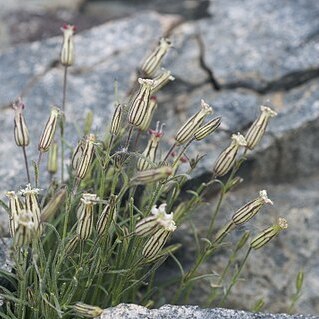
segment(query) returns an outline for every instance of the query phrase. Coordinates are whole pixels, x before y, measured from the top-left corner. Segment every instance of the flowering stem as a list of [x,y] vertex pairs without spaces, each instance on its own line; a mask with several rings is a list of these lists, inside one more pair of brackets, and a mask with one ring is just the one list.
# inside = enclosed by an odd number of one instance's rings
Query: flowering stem
[[129,147],[130,142],[133,129],[133,126],[130,126],[129,132],[128,135],[125,146],[125,149],[128,149]]
[[238,278],[246,262],[251,251],[251,247],[250,246],[240,266],[235,274],[232,278],[231,283],[227,289],[225,294],[219,305],[221,307],[223,306],[228,296],[231,291],[232,287],[236,284]]
[[210,238],[212,234],[216,218],[219,212],[221,205],[223,202],[225,194],[224,188],[222,188],[220,194],[219,199],[217,203],[216,207],[212,216],[208,231],[207,233],[207,237]]
[[162,166],[163,165],[169,156],[172,152],[176,146],[176,143],[174,143],[169,150],[162,162]]
[[64,142],[64,134],[65,114],[65,106],[66,98],[67,80],[68,66],[65,66],[64,69],[63,85],[62,104],[62,111],[63,113],[61,119],[60,125],[61,143],[61,183],[63,183],[64,177],[64,155],[65,151]]
[[26,150],[25,146],[22,146],[23,153],[25,165],[26,166],[26,170],[28,182],[30,185],[30,176],[28,164],[27,153],[26,155]]

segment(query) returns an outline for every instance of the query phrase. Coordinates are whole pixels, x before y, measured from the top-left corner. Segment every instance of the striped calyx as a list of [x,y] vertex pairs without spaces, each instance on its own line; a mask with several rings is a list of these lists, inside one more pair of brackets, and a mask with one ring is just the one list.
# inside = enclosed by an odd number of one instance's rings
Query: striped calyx
[[76,232],[80,240],[87,240],[90,236],[92,232],[93,228],[93,223],[94,219],[93,210],[94,205],[98,203],[99,199],[96,194],[92,194],[86,193],[82,195],[81,202],[78,209],[77,214],[78,221],[77,226]]
[[121,104],[118,104],[115,109],[112,119],[110,127],[110,134],[114,135],[114,136],[118,135],[119,131],[120,131],[120,127],[122,118],[123,108]]
[[240,146],[246,146],[246,141],[244,137],[244,136],[239,133],[237,135],[233,134],[231,138],[232,140],[231,144],[220,154],[216,162],[213,170],[217,177],[218,176],[222,176],[229,172],[229,171],[233,166],[235,162],[237,153]]
[[137,236],[146,237],[151,236],[144,246],[142,253],[145,258],[151,258],[155,257],[157,253],[161,250],[165,243],[171,232],[175,231],[176,227],[174,220],[174,213],[166,214],[166,208],[167,204],[165,203],[158,207],[154,205],[151,211],[151,215],[145,218],[138,222],[136,226],[135,233]]
[[54,137],[56,129],[57,122],[60,112],[58,108],[56,107],[51,108],[51,113],[49,118],[42,133],[38,147],[38,150],[43,153],[48,151]]
[[153,115],[157,107],[158,106],[156,97],[155,96],[151,96],[149,102],[147,109],[147,111],[143,120],[139,127],[140,130],[142,131],[146,131],[149,127],[153,117]]
[[254,249],[258,249],[262,247],[275,237],[283,230],[288,228],[288,224],[285,218],[279,218],[277,223],[274,225],[269,227],[263,231],[257,236],[253,239],[250,245],[250,247]]
[[27,128],[23,114],[24,104],[21,99],[20,97],[12,106],[15,112],[14,121],[14,135],[15,141],[17,146],[25,147],[29,145],[30,141],[28,128]]
[[108,203],[107,203],[98,219],[96,226],[96,229],[99,236],[100,236],[104,235],[113,218],[116,214],[116,202],[117,196],[113,195],[111,195],[111,196]]
[[161,73],[156,77],[153,79],[154,83],[153,87],[151,91],[151,94],[155,94],[157,92],[170,81],[172,81],[176,79],[171,75],[171,71],[162,68],[162,73]]
[[72,165],[76,172],[76,175],[78,179],[83,179],[85,176],[92,162],[94,154],[94,149],[95,145],[96,137],[94,134],[90,134],[86,137],[85,141],[81,141],[78,145],[74,152],[72,159]]
[[31,187],[31,184],[27,184],[26,188],[20,191],[20,193],[25,199],[25,208],[28,212],[32,214],[32,220],[34,224],[34,228],[37,230],[40,230],[40,220],[41,212],[40,207],[38,202],[38,198],[37,198],[40,191],[40,189]]
[[171,42],[170,40],[165,38],[161,38],[158,45],[155,49],[146,59],[141,68],[142,74],[143,72],[146,76],[150,77],[154,76],[155,73],[159,67],[163,58],[168,51],[171,46]]
[[172,175],[173,171],[172,167],[168,166],[162,166],[155,169],[150,169],[142,171],[137,172],[135,176],[131,179],[132,184],[146,184],[156,182],[166,178]]
[[74,62],[74,45],[73,36],[76,29],[74,25],[70,25],[66,24],[60,29],[63,33],[63,41],[60,56],[60,61],[62,65],[67,66],[71,66]]
[[201,140],[203,139],[212,133],[220,126],[221,122],[221,117],[218,117],[214,119],[203,125],[196,130],[194,134],[194,138],[197,140]]
[[194,115],[190,118],[187,121],[179,130],[176,134],[175,139],[177,144],[181,145],[187,142],[194,137],[194,134],[200,126],[206,116],[213,113],[213,109],[202,99],[201,102],[201,110]]
[[151,90],[153,89],[154,81],[150,79],[145,79],[139,78],[138,81],[140,85],[139,91],[137,93],[134,98],[130,107],[128,118],[129,123],[139,128],[145,120],[145,118],[148,114],[148,107],[151,95]]
[[72,307],[76,315],[83,317],[90,318],[94,318],[100,316],[103,311],[102,309],[96,306],[89,305],[81,302],[78,302],[73,306]]
[[11,237],[13,237],[15,233],[16,229],[18,225],[18,217],[20,214],[23,208],[20,202],[18,197],[14,191],[10,191],[6,193],[6,195],[9,200],[9,208],[10,212],[9,223],[9,229]]
[[37,229],[37,228],[34,223],[34,220],[33,215],[30,211],[23,209],[18,216],[17,221],[17,225],[13,238],[14,245],[17,247],[23,247],[29,244],[32,240]]
[[261,190],[259,193],[259,197],[249,202],[238,210],[233,216],[232,219],[235,225],[240,225],[248,221],[252,218],[257,214],[264,204],[268,204],[273,205],[273,202],[268,198],[266,190]]
[[249,149],[253,149],[259,143],[263,136],[267,127],[270,117],[274,117],[278,114],[277,113],[269,107],[267,106],[262,105],[260,108],[261,112],[258,118],[257,118],[249,129],[245,136],[245,138],[247,142],[247,146]]
[[155,130],[148,130],[151,135],[151,136],[145,149],[142,155],[144,157],[140,157],[137,162],[137,169],[140,171],[146,170],[151,168],[153,163],[155,165],[156,155],[159,143],[164,133],[163,132],[163,128],[164,124],[160,125],[160,122],[157,122]]

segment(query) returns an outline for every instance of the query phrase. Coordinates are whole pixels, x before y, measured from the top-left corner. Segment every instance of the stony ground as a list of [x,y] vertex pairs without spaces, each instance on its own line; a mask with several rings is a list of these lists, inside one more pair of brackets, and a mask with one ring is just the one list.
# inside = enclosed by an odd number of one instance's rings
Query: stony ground
[[[171,4],[174,2],[131,5],[124,1],[106,3],[103,11],[101,2],[65,2],[57,7],[52,7],[52,1],[43,1],[40,13],[39,3],[33,0],[21,10],[21,2],[16,0],[3,5],[0,44],[0,108],[0,183],[1,199],[8,188],[16,188],[25,183],[22,154],[13,143],[12,124],[12,110],[7,106],[17,95],[23,95],[26,102],[26,112],[33,142],[28,151],[29,156],[35,160],[37,141],[51,104],[61,104],[62,70],[57,63],[61,38],[52,38],[30,43],[21,43],[59,34],[60,20],[78,21],[80,31],[76,39],[76,65],[70,69],[67,103],[68,141],[74,146],[78,125],[88,110],[95,112],[94,129],[98,132],[104,130],[112,112],[114,97],[114,81],[118,80],[120,96],[124,98],[139,63],[163,34],[170,36],[174,42],[174,48],[165,63],[177,79],[159,96],[159,110],[155,116],[167,123],[166,144],[186,117],[197,111],[201,97],[214,106],[215,114],[223,116],[223,129],[206,141],[192,148],[208,154],[198,170],[194,183],[207,178],[218,152],[227,144],[231,133],[247,129],[258,113],[258,106],[269,98],[280,113],[271,123],[268,133],[259,147],[251,154],[242,172],[245,182],[228,198],[220,225],[244,202],[255,197],[259,189],[267,189],[276,206],[259,217],[252,230],[257,231],[279,216],[287,217],[290,229],[271,245],[251,259],[239,287],[234,292],[230,305],[248,309],[256,299],[263,297],[268,311],[285,311],[294,287],[295,274],[302,268],[306,274],[304,291],[297,311],[304,313],[318,313],[319,269],[318,247],[319,185],[319,143],[319,54],[319,26],[318,22],[319,2],[315,0],[280,1],[272,0],[197,1],[180,1],[180,7]],[[207,205],[195,214],[202,216],[197,219],[198,229],[206,229],[205,220],[216,200],[213,193]],[[202,270],[218,271],[224,257],[219,256],[218,262],[208,262]],[[197,303],[208,287],[206,282],[201,285],[192,302]],[[192,258],[192,249],[183,252],[187,260]],[[92,28],[92,26],[113,18],[121,18]],[[191,241],[190,236],[182,235],[180,240]],[[143,9],[157,9],[161,14]],[[175,13],[168,16],[162,12]]]

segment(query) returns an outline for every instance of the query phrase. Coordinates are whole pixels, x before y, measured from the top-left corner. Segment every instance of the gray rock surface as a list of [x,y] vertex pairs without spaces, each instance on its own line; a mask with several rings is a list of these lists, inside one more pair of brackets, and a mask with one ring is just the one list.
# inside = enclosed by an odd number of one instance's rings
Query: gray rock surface
[[130,304],[121,304],[116,307],[105,309],[101,316],[98,318],[105,319],[133,319],[137,318],[142,319],[175,319],[182,318],[205,319],[314,319],[319,317],[312,316],[300,315],[272,314],[252,313],[236,310],[218,308],[214,309],[202,309],[198,307],[190,306],[183,306],[165,305],[158,309],[150,310],[141,306]]

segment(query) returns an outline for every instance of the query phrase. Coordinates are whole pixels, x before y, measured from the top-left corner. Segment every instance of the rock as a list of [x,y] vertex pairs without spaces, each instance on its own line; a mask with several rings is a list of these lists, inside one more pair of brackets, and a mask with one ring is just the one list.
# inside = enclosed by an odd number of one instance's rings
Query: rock
[[319,46],[317,42],[318,36],[318,26],[316,21],[319,11],[319,2],[315,0],[308,1],[280,2],[275,0],[267,1],[242,0],[228,1],[219,0],[211,2],[210,8],[211,18],[201,20],[199,24],[205,48],[205,62],[213,72],[216,79],[224,87],[247,87],[262,92],[282,88],[288,88],[304,81],[318,76],[318,60]]
[[273,314],[251,313],[242,311],[218,308],[214,309],[202,309],[198,307],[190,306],[183,306],[165,305],[158,309],[154,309],[150,310],[141,306],[130,304],[121,304],[116,307],[105,309],[101,316],[98,318],[105,319],[133,319],[137,318],[142,319],[175,319],[179,318],[218,319],[267,319],[314,319],[319,317],[311,316],[299,315]]

